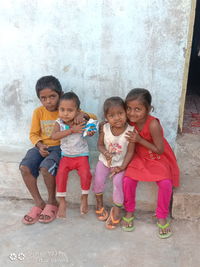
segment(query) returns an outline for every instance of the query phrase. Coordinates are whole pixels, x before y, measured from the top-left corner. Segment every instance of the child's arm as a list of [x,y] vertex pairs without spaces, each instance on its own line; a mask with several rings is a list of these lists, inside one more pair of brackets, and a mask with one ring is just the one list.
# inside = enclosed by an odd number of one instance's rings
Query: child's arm
[[104,142],[104,137],[103,126],[104,125],[100,126],[99,131],[99,136],[97,145],[99,152],[101,152],[105,157],[108,163],[109,166],[109,162],[110,164],[112,158],[112,154],[108,152],[110,151],[106,150]]
[[87,113],[81,110],[80,111],[76,117],[75,116],[74,123],[78,124],[84,120],[88,121],[90,118],[95,120],[97,119],[96,115],[95,115],[91,113]]
[[122,169],[120,170],[125,170],[127,166],[131,160],[134,154],[135,146],[135,144],[133,143],[129,143],[128,145],[126,154],[123,162],[120,168]]
[[153,141],[153,143],[148,142],[147,140],[141,137],[137,131],[131,132],[129,132],[128,136],[129,136],[128,140],[131,142],[138,143],[150,150],[158,154],[162,154],[164,151],[164,141],[163,134],[161,126],[157,120],[152,120],[150,124],[150,131]]
[[87,120],[92,119],[97,120],[97,116],[95,114],[86,112],[84,111],[80,111],[84,114],[84,118]]
[[59,140],[65,137],[74,133],[81,133],[85,130],[83,129],[85,124],[83,123],[77,124],[79,125],[74,125],[69,129],[61,131],[60,129],[60,125],[56,122],[52,133],[51,138],[54,140]]
[[129,143],[127,149],[127,151],[122,164],[123,165],[112,168],[112,171],[110,171],[114,174],[115,174],[124,170],[125,170],[132,158],[134,154],[135,146],[135,144],[133,143]]
[[38,112],[38,110],[34,110],[32,118],[31,126],[29,135],[30,141],[31,141],[33,145],[35,145],[39,142],[43,143],[42,142],[41,132],[40,117],[40,116]]

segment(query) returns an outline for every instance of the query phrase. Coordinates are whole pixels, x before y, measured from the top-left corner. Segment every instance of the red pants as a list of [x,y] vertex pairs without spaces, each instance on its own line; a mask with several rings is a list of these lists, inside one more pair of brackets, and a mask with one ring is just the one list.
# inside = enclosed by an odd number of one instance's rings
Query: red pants
[[[165,218],[167,217],[169,212],[169,208],[172,192],[172,181],[168,179],[164,179],[166,180],[156,181],[158,188],[158,194],[157,203],[156,214],[157,218]],[[126,176],[123,181],[124,197],[124,206],[126,211],[129,212],[134,212],[136,203],[135,202],[136,192],[136,188],[138,183],[139,182]]]
[[92,176],[90,171],[90,167],[88,159],[88,156],[82,156],[78,157],[74,157],[74,158],[69,157],[65,157],[61,158],[58,169],[56,179],[57,190],[57,194],[55,195],[62,197],[66,196],[67,187],[68,173],[73,170],[77,170],[78,173],[80,177],[81,184],[82,194],[88,194],[90,188]]

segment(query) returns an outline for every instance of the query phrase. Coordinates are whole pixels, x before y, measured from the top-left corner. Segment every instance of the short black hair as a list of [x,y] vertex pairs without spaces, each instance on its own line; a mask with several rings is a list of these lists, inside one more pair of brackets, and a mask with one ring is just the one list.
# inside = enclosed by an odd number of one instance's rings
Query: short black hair
[[111,97],[105,100],[103,107],[104,113],[105,118],[108,112],[109,108],[116,106],[120,106],[125,109],[125,103],[122,98],[121,98],[117,96],[113,96],[115,97]]
[[136,100],[140,101],[146,108],[148,110],[153,107],[151,105],[152,98],[150,93],[147,89],[141,88],[135,88],[133,89],[128,93],[126,97],[125,102],[127,105],[127,102],[131,101]]
[[80,102],[79,98],[74,92],[70,91],[70,92],[65,93],[61,96],[60,101],[61,102],[63,100],[73,100],[75,103],[77,107],[78,110],[80,107]]
[[36,93],[39,99],[40,95],[40,91],[42,91],[44,89],[49,88],[54,91],[59,95],[59,97],[61,96],[63,92],[62,91],[62,87],[59,81],[56,77],[49,75],[51,76],[44,76],[42,77],[37,81],[35,89],[36,89]]

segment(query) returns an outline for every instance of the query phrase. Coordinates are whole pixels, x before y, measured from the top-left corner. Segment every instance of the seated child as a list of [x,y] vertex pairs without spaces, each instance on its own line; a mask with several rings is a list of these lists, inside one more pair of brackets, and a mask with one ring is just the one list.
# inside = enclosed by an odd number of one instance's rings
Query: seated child
[[61,158],[56,178],[57,192],[57,196],[59,200],[59,206],[58,210],[57,217],[64,218],[66,217],[66,188],[68,177],[68,173],[73,170],[77,170],[81,180],[81,186],[82,192],[81,199],[81,203],[80,210],[82,215],[88,212],[88,193],[90,188],[92,176],[90,172],[89,160],[88,159],[89,153],[87,141],[83,136],[84,127],[86,123],[82,122],[79,124],[74,124],[74,120],[80,110],[80,101],[77,95],[73,92],[68,92],[63,95],[60,100],[58,108],[59,112],[59,117],[56,121],[52,135],[51,134],[53,140],[61,140],[61,150],[62,158]]
[[[124,101],[119,97],[112,97],[107,99],[104,103],[104,116],[108,123],[105,123],[100,131],[98,142],[98,148],[100,152],[99,160],[96,167],[94,183],[94,191],[96,195],[97,206],[96,211],[97,216],[100,221],[106,221],[105,225],[107,229],[114,229],[119,224],[120,220],[120,211],[124,201],[123,186],[122,182],[123,180],[124,172],[128,164],[131,160],[133,156],[135,144],[127,142],[126,135],[129,131],[133,131],[134,127],[128,125],[127,120],[126,114],[125,105]],[[113,180],[113,208],[111,208],[110,214],[108,217],[108,213],[103,204],[103,194],[105,187],[105,182],[110,172]]]
[[[26,186],[33,198],[36,205],[23,217],[22,222],[28,225],[36,223],[38,221],[44,223],[48,223],[54,220],[58,209],[55,194],[55,177],[60,158],[60,144],[59,140],[52,140],[51,135],[55,122],[58,117],[58,105],[59,99],[62,94],[62,88],[58,79],[52,76],[44,76],[39,79],[36,84],[36,93],[42,104],[42,105],[34,110],[32,120],[30,135],[30,139],[34,146],[34,147],[29,150],[20,164],[20,170]],[[47,205],[41,196],[37,184],[37,178],[39,175],[39,171],[40,171],[44,179],[45,184],[47,188],[48,196]],[[84,116],[89,120],[89,115],[81,111],[76,118],[77,122],[82,121]]]

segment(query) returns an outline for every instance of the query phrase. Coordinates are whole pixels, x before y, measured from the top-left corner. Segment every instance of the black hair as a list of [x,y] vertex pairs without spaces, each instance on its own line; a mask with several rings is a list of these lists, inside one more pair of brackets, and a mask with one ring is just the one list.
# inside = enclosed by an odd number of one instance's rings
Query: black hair
[[60,99],[60,103],[62,100],[73,100],[75,103],[77,107],[78,110],[80,107],[80,102],[79,98],[75,93],[71,91],[71,92],[64,93],[61,97]]
[[125,110],[125,103],[122,98],[121,98],[117,96],[113,97],[111,97],[105,100],[103,107],[104,113],[105,118],[108,112],[109,108],[116,106],[120,106],[124,108]]
[[151,110],[149,109],[153,108],[151,105],[152,98],[150,93],[147,89],[139,88],[135,88],[131,90],[127,95],[125,101],[125,102],[127,106],[127,102],[131,101],[136,100],[140,101],[146,108],[147,110]]
[[59,96],[59,97],[61,96],[63,92],[62,91],[62,87],[58,79],[53,76],[49,75],[51,76],[44,76],[42,77],[37,81],[35,89],[36,89],[36,93],[39,99],[40,95],[40,91],[42,91],[44,89],[48,88],[56,92]]

